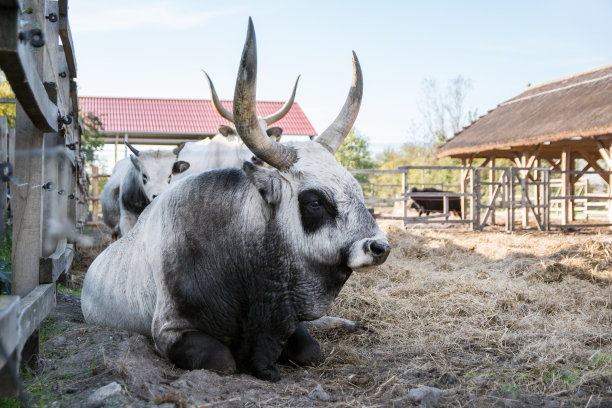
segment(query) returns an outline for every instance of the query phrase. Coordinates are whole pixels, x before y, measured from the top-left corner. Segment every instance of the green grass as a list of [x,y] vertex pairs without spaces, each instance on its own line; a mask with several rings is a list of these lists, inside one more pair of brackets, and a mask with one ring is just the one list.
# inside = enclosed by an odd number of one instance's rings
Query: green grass
[[612,361],[612,353],[604,353],[596,352],[591,359],[591,362],[594,368],[601,368],[605,366],[611,365]]
[[74,289],[66,287],[60,284],[57,284],[57,289],[58,293],[65,294],[71,294],[76,295],[80,297],[81,293],[81,289]]

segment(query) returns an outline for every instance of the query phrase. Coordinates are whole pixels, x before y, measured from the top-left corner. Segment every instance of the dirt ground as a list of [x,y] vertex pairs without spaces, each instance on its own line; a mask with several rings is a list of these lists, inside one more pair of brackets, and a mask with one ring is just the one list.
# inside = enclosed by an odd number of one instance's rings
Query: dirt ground
[[442,391],[437,405],[455,407],[612,407],[612,233],[606,231],[585,233],[495,232],[472,232],[461,229],[405,229],[386,223],[384,228],[393,247],[389,260],[372,273],[352,275],[328,314],[363,322],[367,328],[356,333],[330,331],[313,333],[322,345],[324,359],[317,367],[281,367],[282,381],[272,384],[245,374],[222,376],[203,370],[188,371],[177,369],[156,355],[150,339],[122,331],[85,325],[81,314],[78,285],[95,251],[81,251],[81,261],[75,265],[71,289],[60,288],[56,309],[41,327],[41,357],[36,371],[24,373],[26,389],[38,406],[96,406],[87,400],[96,389],[116,381],[123,391],[105,400],[100,406],[119,407],[216,407],[417,406],[408,396],[411,389],[429,385]]

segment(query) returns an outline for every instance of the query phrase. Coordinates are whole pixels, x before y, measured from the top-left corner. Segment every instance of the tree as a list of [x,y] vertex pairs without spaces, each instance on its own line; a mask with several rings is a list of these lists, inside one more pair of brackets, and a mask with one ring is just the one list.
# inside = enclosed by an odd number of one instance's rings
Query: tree
[[84,153],[86,162],[90,164],[96,159],[96,152],[102,149],[104,144],[104,139],[106,135],[103,131],[103,125],[100,119],[95,115],[91,113],[88,113],[82,116],[83,126],[83,132],[81,142],[81,151]]
[[[0,116],[6,116],[8,121],[8,126],[13,128],[15,127],[16,111],[16,103],[0,103]],[[3,72],[0,69],[0,99],[14,99],[15,95],[12,90],[10,85]]]
[[[377,167],[377,163],[373,159],[369,150],[368,139],[353,128],[340,147],[335,154],[335,157],[340,164],[349,170],[356,169],[371,169]],[[355,175],[356,179],[361,182],[367,182],[368,178],[367,175]]]
[[435,148],[448,140],[454,134],[460,131],[463,126],[476,120],[476,110],[466,112],[465,107],[465,98],[472,85],[471,80],[458,76],[448,81],[445,92],[441,90],[436,79],[426,79],[422,81],[423,100],[421,104],[421,110],[423,124],[426,138]]

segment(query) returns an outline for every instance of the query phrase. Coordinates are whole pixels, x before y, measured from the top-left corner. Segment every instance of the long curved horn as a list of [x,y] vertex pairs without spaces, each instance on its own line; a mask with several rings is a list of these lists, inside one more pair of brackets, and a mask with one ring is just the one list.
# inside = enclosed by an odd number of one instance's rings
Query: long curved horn
[[233,104],[234,120],[238,133],[245,144],[251,151],[255,155],[270,165],[280,170],[286,170],[297,161],[297,152],[293,149],[271,140],[265,133],[265,120],[259,121],[256,111],[255,98],[255,91],[257,64],[256,42],[252,19],[249,17],[248,31],[241,59],[236,85]]
[[360,65],[357,56],[353,50],[353,70],[352,85],[344,105],[341,111],[334,121],[315,141],[329,148],[332,153],[336,152],[351,129],[356,119],[360,107],[363,90],[363,80]]
[[212,101],[215,108],[220,115],[221,116],[226,119],[233,123],[234,123],[234,119],[233,114],[224,108],[221,103],[217,94],[214,86],[210,78],[206,72],[202,70],[208,81],[211,92]]
[[293,105],[296,93],[298,82],[300,78],[299,74],[294,84],[292,92],[290,97],[284,105],[275,113],[264,118],[263,118],[267,125],[273,124],[283,118],[289,111]]
[[129,149],[133,152],[135,156],[139,156],[140,154],[141,153],[128,142],[126,140],[125,143]]

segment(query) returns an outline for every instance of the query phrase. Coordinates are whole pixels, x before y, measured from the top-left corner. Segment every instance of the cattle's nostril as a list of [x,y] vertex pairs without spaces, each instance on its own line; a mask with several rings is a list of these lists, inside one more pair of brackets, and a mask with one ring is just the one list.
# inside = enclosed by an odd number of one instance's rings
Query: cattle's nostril
[[371,253],[375,260],[381,263],[385,261],[392,247],[385,241],[374,240],[369,242],[369,252]]

